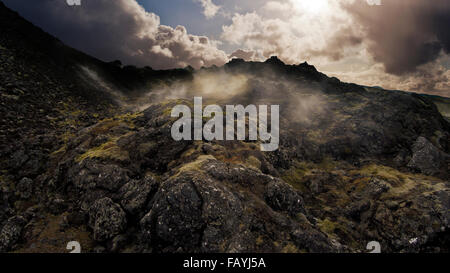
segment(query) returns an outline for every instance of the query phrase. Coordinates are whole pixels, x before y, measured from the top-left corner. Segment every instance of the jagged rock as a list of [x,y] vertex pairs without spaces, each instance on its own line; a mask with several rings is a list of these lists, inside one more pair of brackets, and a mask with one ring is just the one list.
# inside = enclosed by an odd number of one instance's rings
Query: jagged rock
[[192,182],[184,178],[180,178],[165,182],[155,197],[155,201],[151,210],[141,221],[141,227],[144,233],[148,233],[154,230],[154,237],[151,238],[154,243],[160,240],[164,242],[173,249],[181,247],[186,250],[192,250],[192,248],[200,244],[201,235],[201,231],[204,225],[201,215],[202,204],[202,200]]
[[110,239],[119,234],[125,229],[127,223],[126,214],[118,204],[114,203],[111,199],[107,198],[102,198],[104,199],[97,200],[89,210],[89,226],[93,229],[94,235],[94,239],[97,241],[104,241]]
[[[89,251],[100,252],[131,250],[149,252],[362,252],[367,241],[379,240],[385,252],[429,251],[448,251],[449,223],[448,154],[450,150],[450,125],[433,102],[448,103],[446,99],[348,84],[326,76],[307,63],[288,66],[275,57],[261,63],[234,59],[222,68],[203,68],[202,73],[245,78],[246,85],[240,94],[221,100],[219,104],[280,104],[280,149],[274,152],[261,153],[255,141],[174,141],[171,137],[171,109],[178,104],[190,105],[191,101],[181,100],[163,101],[165,93],[148,91],[151,86],[166,86],[171,89],[174,83],[193,87],[200,74],[190,68],[164,71],[105,63],[66,46],[10,11],[0,1],[0,79],[0,152],[2,169],[0,179],[0,251],[9,251],[19,240],[25,221],[46,221],[62,214],[61,230],[82,229],[87,224],[91,227],[94,239],[103,246],[92,247]],[[406,166],[436,177],[426,177],[405,172]],[[160,101],[135,114],[123,108],[141,109],[149,101]],[[27,234],[39,233],[38,224],[27,225]],[[111,90],[121,90],[125,101],[111,94]],[[96,81],[89,74],[98,76]]]
[[443,160],[444,156],[441,151],[425,138],[420,136],[413,145],[412,150],[413,154],[411,159],[408,164],[408,167],[419,170],[423,173],[429,175],[433,175],[439,172],[442,164],[443,164]]
[[118,235],[114,237],[111,242],[110,245],[109,251],[113,252],[114,253],[118,252],[126,245],[128,240],[127,236],[123,235]]
[[14,216],[6,221],[5,225],[3,227],[0,232],[0,252],[5,252],[10,250],[13,245],[17,243],[21,236],[22,232],[23,229],[26,223],[26,219],[20,216]]
[[66,201],[60,198],[58,198],[57,197],[49,200],[48,209],[52,214],[57,215],[63,213],[67,208],[68,207]]
[[279,180],[274,179],[274,181],[270,182],[266,187],[265,198],[266,202],[274,209],[280,211],[285,211],[291,215],[295,215],[298,213],[305,213],[305,210],[303,206],[303,201],[302,197],[298,195],[291,186]]
[[33,189],[33,180],[30,179],[25,177],[26,178],[22,178],[17,185],[16,190],[18,195],[23,199],[28,199],[31,197]]
[[158,188],[158,184],[152,177],[148,176],[141,180],[132,180],[123,186],[119,191],[120,198],[120,202],[125,211],[130,214],[135,215],[141,213],[144,208],[149,200],[152,196],[151,193],[155,193]]
[[103,164],[94,160],[86,159],[82,162],[74,166],[70,169],[68,174],[69,178],[74,184],[78,188],[84,190],[103,189],[108,190],[113,192],[118,190],[126,183],[130,180],[127,174],[126,170],[116,165],[110,164]]
[[361,216],[361,214],[370,209],[371,204],[370,201],[370,200],[365,199],[367,200],[363,200],[355,202],[348,206],[346,210],[347,210],[346,213],[352,218],[356,220],[359,220]]

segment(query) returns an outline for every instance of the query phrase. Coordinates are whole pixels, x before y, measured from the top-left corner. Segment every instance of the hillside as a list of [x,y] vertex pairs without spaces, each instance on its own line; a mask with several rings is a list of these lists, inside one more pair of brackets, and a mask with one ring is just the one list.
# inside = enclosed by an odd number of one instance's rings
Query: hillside
[[[161,71],[122,65],[119,61],[105,63],[69,47],[26,21],[0,3],[0,163],[0,252],[65,252],[68,241],[79,241],[84,252],[364,252],[369,241],[380,241],[383,252],[449,252],[449,208],[450,124],[448,120],[449,100],[444,98],[359,86],[328,77],[309,64],[287,65],[274,56],[264,62],[246,62],[236,58],[224,66],[195,70],[190,68]],[[170,117],[171,110],[178,104],[192,105],[194,96],[202,96],[205,104],[280,105],[280,148],[273,152],[261,152],[257,141],[173,141],[171,127],[175,119]]]

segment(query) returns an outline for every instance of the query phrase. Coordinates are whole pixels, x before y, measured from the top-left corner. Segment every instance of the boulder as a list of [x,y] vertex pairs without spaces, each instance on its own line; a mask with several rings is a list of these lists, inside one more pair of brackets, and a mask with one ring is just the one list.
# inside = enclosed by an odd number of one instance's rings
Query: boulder
[[444,156],[443,153],[424,137],[418,137],[416,141],[412,147],[412,151],[413,155],[407,166],[413,169],[419,170],[421,172],[427,175],[433,175],[439,173],[441,165],[443,164],[443,160]]
[[115,203],[109,198],[105,197],[96,201],[90,209],[89,212],[89,226],[93,229],[94,235],[94,239],[101,242],[112,238],[121,233],[126,227],[127,223],[126,214],[119,205]]
[[3,227],[0,232],[0,253],[9,251],[19,240],[21,236],[23,229],[26,224],[26,219],[20,216],[15,216],[8,219]]

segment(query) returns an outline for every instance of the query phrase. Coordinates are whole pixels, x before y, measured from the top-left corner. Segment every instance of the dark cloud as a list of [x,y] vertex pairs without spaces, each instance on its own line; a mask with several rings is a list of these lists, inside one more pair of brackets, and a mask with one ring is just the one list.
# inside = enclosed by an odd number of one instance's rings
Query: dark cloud
[[71,46],[102,59],[107,60],[121,59],[124,63],[142,66],[148,65],[160,69],[179,67],[190,65],[197,68],[202,66],[223,65],[228,59],[225,53],[217,48],[214,42],[203,36],[189,35],[185,27],[181,26],[174,28],[160,24],[160,19],[156,14],[147,12],[134,0],[84,0],[79,8],[67,6],[66,1],[44,0],[35,1],[23,0],[5,0],[5,4],[20,13],[26,18]]
[[371,6],[363,1],[356,1],[352,4],[344,6],[356,20],[356,23],[360,25],[364,30],[365,36],[368,40],[370,53],[374,56],[375,60],[384,64],[386,72],[398,75],[416,71],[419,66],[433,61],[437,59],[442,51],[448,54],[450,51],[450,32],[448,29],[450,25],[450,0],[382,0],[382,6]]
[[405,89],[417,92],[422,92],[448,97],[450,96],[450,74],[448,70],[440,66],[432,64],[419,67],[410,77],[405,80],[406,85]]
[[316,56],[324,56],[329,58],[334,61],[337,61],[345,57],[344,53],[347,48],[352,47],[359,45],[363,42],[363,38],[359,34],[355,33],[355,29],[348,27],[344,27],[334,33],[334,34],[327,42],[326,47],[320,50],[314,50],[312,49],[308,51],[309,55]]

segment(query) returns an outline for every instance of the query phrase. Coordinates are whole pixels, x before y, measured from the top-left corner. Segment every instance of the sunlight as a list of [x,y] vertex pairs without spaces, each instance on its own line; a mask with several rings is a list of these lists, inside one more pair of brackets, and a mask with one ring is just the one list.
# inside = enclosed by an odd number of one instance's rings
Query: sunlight
[[299,10],[304,11],[308,13],[312,13],[315,14],[323,12],[328,6],[328,0],[291,0],[291,1],[295,7]]

